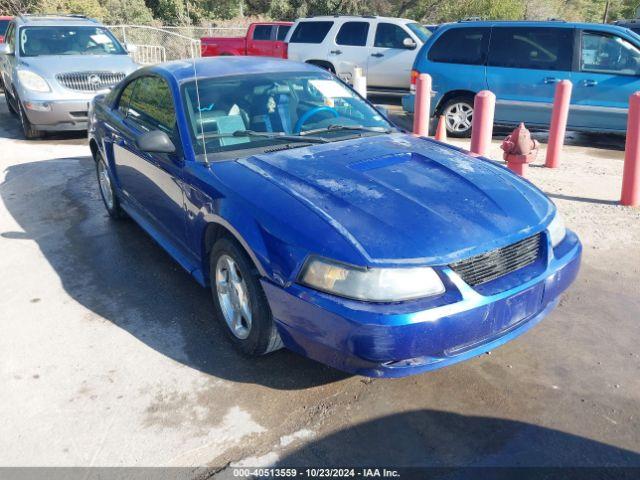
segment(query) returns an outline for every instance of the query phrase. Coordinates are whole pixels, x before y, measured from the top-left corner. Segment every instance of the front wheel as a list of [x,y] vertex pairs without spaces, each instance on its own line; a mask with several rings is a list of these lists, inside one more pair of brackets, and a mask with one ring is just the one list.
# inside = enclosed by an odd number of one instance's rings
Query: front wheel
[[121,207],[107,166],[100,153],[96,153],[95,159],[97,176],[100,192],[103,202],[108,213],[111,218],[117,220],[127,217],[124,211]]
[[210,277],[215,313],[231,340],[240,351],[250,356],[260,356],[282,347],[282,342],[274,324],[270,308],[259,280],[259,275],[246,253],[232,240],[224,237],[215,242],[210,255]]
[[25,111],[19,98],[16,94],[14,97],[18,110],[19,118],[25,139],[29,140],[33,140],[42,138],[43,132],[35,128],[31,123],[28,118]]
[[442,114],[445,118],[446,129],[448,136],[462,138],[471,136],[473,113],[473,98],[463,97],[457,97],[447,101],[442,109]]

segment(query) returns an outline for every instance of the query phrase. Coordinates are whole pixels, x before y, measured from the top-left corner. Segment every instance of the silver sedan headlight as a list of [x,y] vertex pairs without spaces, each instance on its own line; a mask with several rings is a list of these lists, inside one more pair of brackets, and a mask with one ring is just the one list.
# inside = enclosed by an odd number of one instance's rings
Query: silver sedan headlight
[[300,274],[300,283],[319,290],[340,296],[359,300],[375,302],[395,302],[437,295],[443,293],[445,289],[441,279],[431,267],[390,268],[364,268],[348,265],[324,258],[312,257],[306,263]]
[[566,234],[566,230],[564,222],[559,212],[556,212],[556,215],[547,228],[552,246],[555,247],[565,238]]
[[17,70],[17,76],[22,86],[26,89],[37,92],[48,92],[51,90],[48,84],[45,79],[41,76],[32,71],[21,68]]

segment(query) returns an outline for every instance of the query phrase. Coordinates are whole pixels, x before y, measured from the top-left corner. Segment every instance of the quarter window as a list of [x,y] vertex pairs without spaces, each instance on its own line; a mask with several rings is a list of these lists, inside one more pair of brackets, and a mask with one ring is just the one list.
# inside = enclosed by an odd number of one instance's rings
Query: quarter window
[[270,40],[272,32],[273,27],[268,25],[257,25],[255,28],[253,38],[255,40]]
[[286,36],[289,31],[291,27],[288,25],[280,25],[278,28],[277,36],[277,40],[280,41],[284,41],[286,37]]
[[176,120],[172,96],[166,81],[159,77],[149,76],[137,80],[135,89],[129,105],[128,113],[127,117],[147,131],[157,129],[162,130],[171,135],[173,134]]
[[350,22],[345,22],[341,27],[336,38],[336,44],[348,46],[365,46],[366,44],[369,27],[369,22],[360,22],[352,21]]
[[640,73],[640,50],[634,45],[618,36],[597,32],[583,32],[582,38],[580,68],[582,71],[608,74],[637,75]]
[[289,42],[292,43],[300,43],[319,44],[323,42],[327,34],[333,25],[333,21],[307,21],[305,22],[300,22],[293,33]]
[[127,114],[128,110],[135,86],[137,82],[136,79],[125,86],[120,97],[118,104],[118,110],[124,118]]
[[544,70],[567,71],[571,70],[573,46],[573,29],[567,28],[494,28],[491,37],[491,44],[488,64],[491,66],[513,68]]
[[15,24],[11,23],[7,29],[5,33],[5,40],[4,40],[11,48],[15,53]]
[[428,55],[430,61],[444,63],[452,63],[472,65],[477,65],[484,64],[486,60],[486,52],[488,47],[489,29],[487,28],[475,27],[477,28],[457,28],[446,31],[436,40]]
[[388,23],[379,23],[377,27],[374,43],[374,47],[383,48],[390,48],[401,49],[405,48],[403,42],[405,38],[410,38],[409,34],[404,29],[397,25]]

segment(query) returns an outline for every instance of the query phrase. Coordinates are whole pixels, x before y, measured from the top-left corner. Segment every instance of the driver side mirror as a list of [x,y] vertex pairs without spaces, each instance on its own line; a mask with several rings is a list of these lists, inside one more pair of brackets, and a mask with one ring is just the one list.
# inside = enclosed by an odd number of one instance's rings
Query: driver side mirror
[[11,46],[9,44],[5,43],[0,43],[0,55],[11,55],[13,54],[13,50]]
[[154,131],[146,132],[137,139],[136,143],[139,149],[145,152],[152,153],[175,153],[176,149],[175,146],[169,137],[165,132],[158,130],[152,130]]
[[410,38],[409,37],[405,37],[403,41],[403,46],[407,49],[415,49],[417,46],[416,42]]

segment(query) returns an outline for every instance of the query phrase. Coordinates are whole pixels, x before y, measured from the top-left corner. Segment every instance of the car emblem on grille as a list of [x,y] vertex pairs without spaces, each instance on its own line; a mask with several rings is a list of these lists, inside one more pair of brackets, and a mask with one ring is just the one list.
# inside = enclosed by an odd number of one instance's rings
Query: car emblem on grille
[[88,81],[91,86],[96,86],[100,85],[101,81],[101,79],[98,75],[94,74],[92,74],[88,77]]

